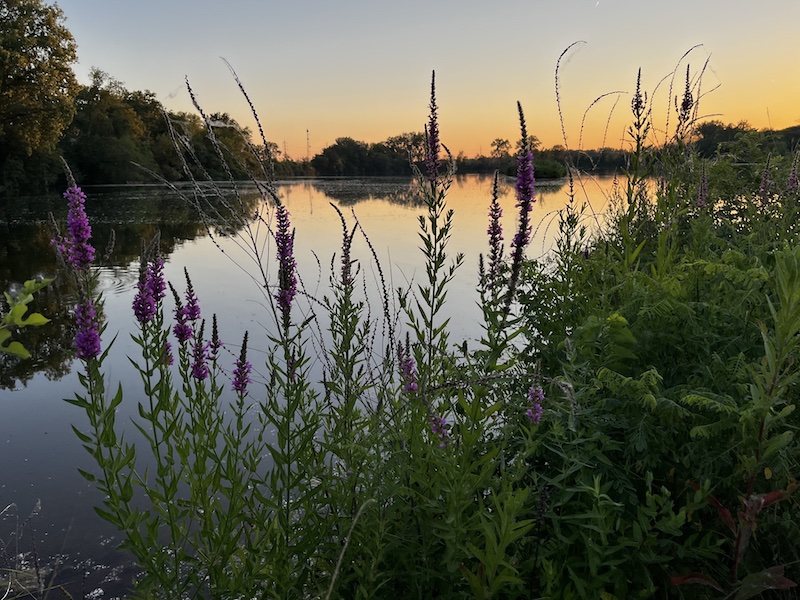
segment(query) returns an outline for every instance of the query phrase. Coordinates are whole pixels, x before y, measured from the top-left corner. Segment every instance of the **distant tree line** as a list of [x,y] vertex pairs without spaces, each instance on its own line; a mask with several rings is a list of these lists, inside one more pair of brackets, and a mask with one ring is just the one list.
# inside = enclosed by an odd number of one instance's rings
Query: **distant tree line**
[[[271,176],[284,177],[307,175],[334,176],[409,176],[424,157],[425,139],[423,132],[402,133],[378,143],[367,143],[343,136],[309,160],[295,161],[283,155],[276,144],[253,145],[249,132],[226,113],[212,113],[206,123],[196,114],[167,111],[151,91],[128,91],[123,84],[99,69],[92,69],[89,85],[78,85],[72,67],[77,58],[75,41],[63,22],[63,12],[55,5],[48,5],[42,0],[5,0],[0,6],[0,195],[37,194],[63,185],[62,155],[83,185],[151,182],[161,180],[178,181],[193,177],[220,179],[246,179],[267,163]],[[777,131],[757,131],[744,122],[734,125],[710,120],[697,126],[690,142],[700,158],[716,160],[712,174],[728,178],[732,185],[751,185],[766,159],[776,168],[796,151],[800,142],[800,126]],[[565,177],[568,167],[601,174],[626,170],[629,156],[626,150],[608,148],[576,151],[557,145],[545,150],[534,135],[527,142],[534,153],[536,178]],[[516,169],[515,149],[509,141],[498,137],[490,143],[490,156],[456,156],[459,173],[499,171],[514,176]],[[217,143],[211,143],[210,128]]]

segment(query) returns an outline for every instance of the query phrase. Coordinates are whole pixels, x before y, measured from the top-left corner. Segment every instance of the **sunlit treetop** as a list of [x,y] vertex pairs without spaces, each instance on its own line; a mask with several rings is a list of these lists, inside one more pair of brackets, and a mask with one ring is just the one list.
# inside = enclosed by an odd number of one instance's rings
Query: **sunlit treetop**
[[75,41],[65,25],[62,10],[55,5],[49,5],[39,0],[4,0],[0,5],[0,165],[12,153],[30,153],[36,150],[53,148],[75,113],[74,99],[79,89],[72,67],[77,58]]

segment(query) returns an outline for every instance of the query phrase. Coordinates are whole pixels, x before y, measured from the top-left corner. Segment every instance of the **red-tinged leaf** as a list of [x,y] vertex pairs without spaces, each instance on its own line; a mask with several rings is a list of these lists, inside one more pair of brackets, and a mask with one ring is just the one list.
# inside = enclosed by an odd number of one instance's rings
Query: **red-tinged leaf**
[[721,519],[726,525],[732,533],[736,534],[736,527],[731,512],[717,499],[713,495],[709,495],[707,498],[708,503],[716,508]]
[[681,577],[672,577],[671,581],[674,585],[697,584],[705,585],[711,587],[720,592],[724,592],[717,582],[710,577],[700,573],[690,573]]
[[[716,508],[720,517],[733,534],[736,534],[736,527],[731,513],[717,498],[710,494],[706,499],[710,505]],[[689,481],[689,485],[696,491],[698,491],[702,488],[694,481]]]
[[772,589],[787,589],[796,587],[796,583],[784,577],[784,566],[774,566],[754,574],[749,575],[742,580],[739,590],[735,596],[735,600],[746,600],[754,597],[760,594],[764,591]]
[[761,497],[762,501],[761,506],[762,509],[767,507],[787,497],[787,493],[783,490],[776,490],[766,494]]

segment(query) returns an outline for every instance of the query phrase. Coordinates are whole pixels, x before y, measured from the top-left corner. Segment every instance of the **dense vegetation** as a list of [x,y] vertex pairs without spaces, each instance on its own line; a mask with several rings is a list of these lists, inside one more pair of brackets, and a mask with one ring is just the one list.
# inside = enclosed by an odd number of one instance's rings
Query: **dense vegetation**
[[[426,266],[424,279],[408,290],[371,289],[365,274],[381,265],[351,258],[351,245],[363,232],[340,213],[343,242],[324,297],[304,301],[298,285],[290,215],[268,182],[261,190],[272,202],[252,219],[252,207],[230,213],[230,226],[255,260],[271,348],[258,370],[267,373],[263,386],[253,382],[246,334],[233,366],[223,366],[216,325],[206,325],[188,273],[183,294],[173,287],[175,323],[169,323],[157,238],[145,249],[134,309],[142,355],[136,364],[145,392],[138,410],[139,443],[123,440],[114,414],[134,390],[108,392],[98,331],[102,327],[80,188],[69,188],[68,233],[58,246],[78,293],[76,356],[82,360],[84,391],[72,400],[89,418],[78,434],[98,466],[85,476],[104,493],[100,515],[118,526],[144,574],[137,591],[144,597],[523,598],[788,597],[800,576],[797,415],[800,338],[800,265],[798,161],[770,157],[756,169],[741,170],[742,187],[730,192],[729,163],[718,156],[706,158],[692,142],[693,98],[688,82],[672,143],[658,149],[650,145],[651,114],[638,87],[632,102],[630,167],[603,219],[574,199],[560,214],[558,246],[546,262],[526,261],[534,163],[521,106],[517,170],[518,225],[505,248],[496,194],[488,200],[488,241],[477,284],[483,307],[483,334],[478,342],[454,340],[444,315],[448,286],[463,259],[446,251],[453,221],[445,203],[454,168],[441,157],[434,87],[427,141],[417,178],[427,206],[418,231]],[[277,279],[268,276],[265,242],[276,244]],[[323,381],[311,380],[311,361],[324,364]]]
[[[427,268],[422,280],[409,289],[387,290],[380,279],[375,290],[366,272],[382,272],[375,262],[353,260],[353,239],[365,234],[341,213],[342,245],[322,298],[305,298],[298,286],[290,216],[269,180],[259,185],[268,202],[253,222],[253,208],[222,196],[231,210],[225,235],[236,235],[254,260],[270,349],[260,367],[264,386],[253,381],[247,334],[233,365],[223,365],[215,319],[203,320],[189,274],[167,304],[157,235],[141,255],[141,277],[133,307],[141,355],[135,363],[144,391],[111,388],[103,367],[101,299],[96,296],[83,192],[73,184],[65,234],[56,244],[77,295],[75,354],[81,360],[83,389],[71,402],[87,414],[78,434],[97,468],[84,474],[104,495],[98,514],[116,525],[144,573],[137,590],[142,597],[329,597],[329,598],[789,598],[800,578],[798,353],[800,353],[800,211],[796,131],[755,132],[745,126],[698,123],[689,76],[670,143],[651,145],[652,114],[638,83],[632,97],[628,168],[612,201],[613,210],[602,219],[574,198],[560,214],[557,250],[544,262],[525,261],[536,162],[520,106],[521,137],[516,154],[518,225],[505,248],[496,197],[488,198],[488,238],[477,284],[483,307],[483,334],[478,342],[453,339],[442,308],[462,257],[448,255],[453,214],[446,208],[454,168],[441,156],[435,88],[416,176],[427,205],[420,219],[419,242]],[[234,178],[251,168],[270,174],[269,154],[230,164],[237,138],[223,114],[199,121],[205,132],[177,154],[182,170],[197,179]],[[115,409],[132,396],[139,398],[137,444],[122,436]],[[143,132],[92,119],[80,131],[90,127],[99,140],[123,133],[134,147]],[[4,319],[3,345],[25,324],[22,310]],[[351,140],[336,143],[368,161],[372,147]],[[207,143],[209,167],[201,159],[184,168],[180,156],[198,157]],[[323,381],[311,380],[311,360],[325,365]],[[74,157],[92,152],[75,134]],[[210,185],[195,186],[196,199],[219,190]],[[277,262],[277,278],[265,266],[270,257]],[[39,289],[31,282],[22,301]]]

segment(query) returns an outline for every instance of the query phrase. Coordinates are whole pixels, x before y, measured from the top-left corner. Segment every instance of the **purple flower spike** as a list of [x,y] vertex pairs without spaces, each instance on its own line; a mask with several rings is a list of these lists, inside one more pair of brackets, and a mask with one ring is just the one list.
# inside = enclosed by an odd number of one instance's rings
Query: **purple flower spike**
[[533,157],[529,142],[525,120],[521,105],[518,101],[518,108],[521,131],[520,148],[517,157],[517,179],[516,183],[517,205],[519,212],[519,228],[512,242],[512,246],[516,248],[524,248],[530,240],[531,229],[529,217],[534,199],[534,187],[535,181],[534,176]]
[[281,205],[277,208],[276,216],[277,224],[275,236],[279,266],[278,277],[278,291],[275,296],[282,318],[284,329],[288,329],[290,321],[291,304],[297,293],[296,263],[293,254],[294,233],[291,228],[289,214],[285,206]]
[[251,382],[250,375],[253,366],[247,361],[247,350],[248,332],[245,332],[242,344],[242,348],[233,373],[233,388],[240,395],[245,396],[247,389],[247,385]]
[[137,284],[137,293],[133,302],[133,311],[139,323],[144,324],[152,320],[156,314],[161,300],[165,295],[166,285],[163,278],[163,260],[158,257],[148,262],[141,264],[139,280]]
[[165,297],[166,285],[163,276],[164,261],[158,256],[147,265],[147,273],[149,285],[149,290],[156,303]]
[[526,417],[536,425],[540,422],[543,412],[541,404],[544,400],[544,392],[540,387],[537,386],[528,388],[527,397],[532,406],[525,413]]
[[529,242],[531,234],[530,214],[534,200],[534,179],[533,158],[521,103],[517,102],[520,123],[521,137],[517,159],[517,179],[516,183],[517,201],[517,207],[519,211],[519,226],[511,244],[514,249],[511,262],[511,270],[506,298],[504,304],[504,313],[509,313],[515,294],[524,259],[525,248]]
[[503,235],[501,219],[502,215],[502,209],[499,203],[498,196],[498,173],[495,171],[492,193],[492,198],[489,210],[489,226],[487,231],[489,238],[489,269],[488,273],[490,282],[494,282],[499,273],[503,251]]
[[204,327],[205,322],[202,322],[198,334],[194,340],[193,353],[193,361],[191,367],[192,376],[198,381],[203,381],[209,376],[209,369],[207,363],[209,356],[209,343],[203,341]]
[[178,341],[181,345],[185,344],[193,335],[193,330],[191,326],[187,321],[185,309],[177,292],[170,282],[169,287],[173,295],[175,303],[174,315],[176,322],[173,328],[173,333]]
[[172,347],[171,343],[167,340],[164,345],[162,360],[164,365],[171,366],[174,362],[172,351]]
[[212,316],[212,335],[210,345],[210,358],[212,362],[216,364],[219,356],[219,352],[223,345],[219,337],[217,318],[216,312]]
[[410,339],[407,334],[405,347],[400,341],[398,344],[398,358],[400,371],[403,382],[403,391],[407,393],[416,393],[418,390],[418,376],[414,359],[411,355]]
[[78,330],[75,339],[76,356],[80,359],[86,360],[95,359],[99,355],[101,348],[99,330],[99,324],[95,308],[92,300],[88,298],[77,305],[75,311],[75,317]]
[[440,447],[444,448],[446,445],[446,441],[449,434],[448,426],[446,418],[432,414],[430,421],[432,433],[438,437],[440,441]]
[[415,363],[413,358],[408,357],[400,364],[404,383],[403,390],[408,393],[414,393],[418,391],[417,373]]
[[435,70],[431,78],[431,97],[429,107],[430,111],[428,123],[425,129],[426,137],[426,151],[425,162],[427,179],[433,183],[438,177],[440,165],[440,151],[441,147],[437,113],[438,109],[435,92]]
[[89,242],[92,234],[85,210],[85,204],[86,196],[78,186],[71,186],[64,194],[64,198],[68,200],[67,235],[64,239],[54,240],[54,244],[67,263],[76,271],[86,271],[93,261],[95,256],[95,250]]
[[187,284],[187,289],[185,293],[186,304],[184,311],[187,320],[192,321],[200,320],[201,313],[198,299],[189,276],[188,271],[184,266],[184,271]]
[[133,302],[133,311],[139,323],[144,324],[152,320],[156,313],[156,306],[154,298],[149,294],[149,290],[145,281],[140,280],[137,286],[138,290]]

